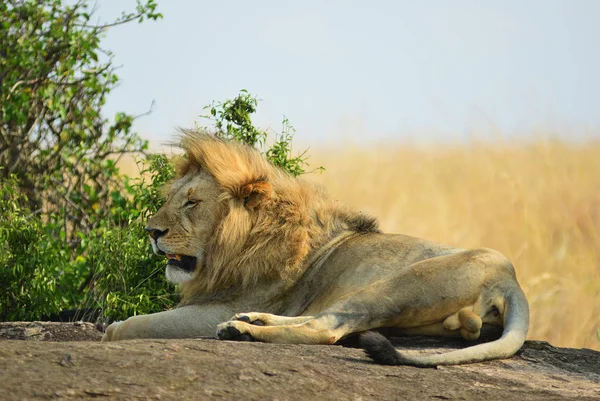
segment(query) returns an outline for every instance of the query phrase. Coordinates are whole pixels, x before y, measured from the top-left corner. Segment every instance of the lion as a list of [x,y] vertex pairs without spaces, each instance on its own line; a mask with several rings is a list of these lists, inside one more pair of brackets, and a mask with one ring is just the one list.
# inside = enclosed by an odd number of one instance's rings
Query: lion
[[[501,253],[491,249],[460,249],[405,235],[381,233],[376,219],[356,211],[330,198],[322,188],[290,175],[269,163],[256,149],[238,142],[221,139],[211,134],[182,130],[181,146],[186,155],[177,166],[177,177],[167,186],[165,203],[148,221],[146,227],[154,252],[166,256],[166,278],[180,287],[181,301],[176,309],[153,314],[136,316],[111,324],[103,335],[103,341],[143,338],[185,338],[216,335],[220,340],[250,340],[274,343],[305,344],[333,344],[354,336],[361,336],[361,344],[375,361],[384,364],[403,364],[423,367],[467,363],[510,357],[518,351],[526,339],[529,322],[528,302],[517,280],[513,266]],[[442,354],[414,356],[400,354],[381,334],[371,330],[392,329],[396,334],[415,335],[460,336],[467,340],[477,340],[484,329],[496,326],[503,331],[501,338]]]

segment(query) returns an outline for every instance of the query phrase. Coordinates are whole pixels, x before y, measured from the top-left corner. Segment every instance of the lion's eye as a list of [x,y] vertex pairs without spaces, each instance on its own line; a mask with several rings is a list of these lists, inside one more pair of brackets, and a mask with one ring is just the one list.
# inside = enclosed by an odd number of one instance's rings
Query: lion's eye
[[188,200],[184,205],[184,207],[192,207],[196,205],[201,201],[196,199],[190,199],[192,200]]

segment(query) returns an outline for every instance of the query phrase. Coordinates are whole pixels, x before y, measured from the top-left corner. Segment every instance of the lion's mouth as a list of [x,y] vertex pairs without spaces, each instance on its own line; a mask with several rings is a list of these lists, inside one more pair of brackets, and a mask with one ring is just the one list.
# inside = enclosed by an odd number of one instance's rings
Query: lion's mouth
[[192,256],[164,253],[168,260],[167,265],[175,266],[187,272],[191,272],[195,271],[197,258]]

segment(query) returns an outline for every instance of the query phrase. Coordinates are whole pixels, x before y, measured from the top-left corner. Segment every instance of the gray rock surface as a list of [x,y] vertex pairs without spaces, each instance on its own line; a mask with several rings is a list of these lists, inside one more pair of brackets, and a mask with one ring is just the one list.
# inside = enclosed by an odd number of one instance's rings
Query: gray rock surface
[[[373,364],[360,349],[340,346],[316,346],[229,342],[210,339],[164,340],[141,340],[106,343],[98,342],[100,335],[91,324],[53,323],[0,323],[0,367],[0,400],[47,399],[87,399],[95,398],[125,400],[135,399],[166,400],[414,400],[508,400],[600,399],[600,352],[584,349],[556,348],[544,342],[528,341],[519,353],[511,359],[435,369],[381,366]],[[407,352],[438,352],[464,346],[461,341],[412,337],[394,339],[395,344]],[[13,340],[18,338],[43,341]]]

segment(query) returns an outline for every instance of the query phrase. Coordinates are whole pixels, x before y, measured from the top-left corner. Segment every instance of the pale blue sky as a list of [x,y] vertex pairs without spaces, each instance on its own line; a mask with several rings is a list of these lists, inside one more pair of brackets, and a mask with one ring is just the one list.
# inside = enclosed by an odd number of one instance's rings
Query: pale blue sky
[[[600,0],[536,1],[282,1],[227,1],[157,0],[165,19],[115,28],[108,33],[102,45],[114,51],[122,82],[109,98],[105,111],[111,114],[119,110],[135,114],[146,111],[154,98],[154,112],[136,123],[137,130],[156,143],[170,140],[177,126],[191,126],[206,103],[233,97],[243,87],[263,100],[257,122],[263,126],[277,129],[284,113],[297,128],[299,143],[315,146],[318,141],[333,145],[341,140],[360,141],[362,137],[374,140],[448,140],[466,138],[472,131],[488,136],[495,126],[506,135],[559,132],[563,137],[600,136]],[[135,0],[97,0],[99,18],[109,20],[128,7],[133,9]]]

